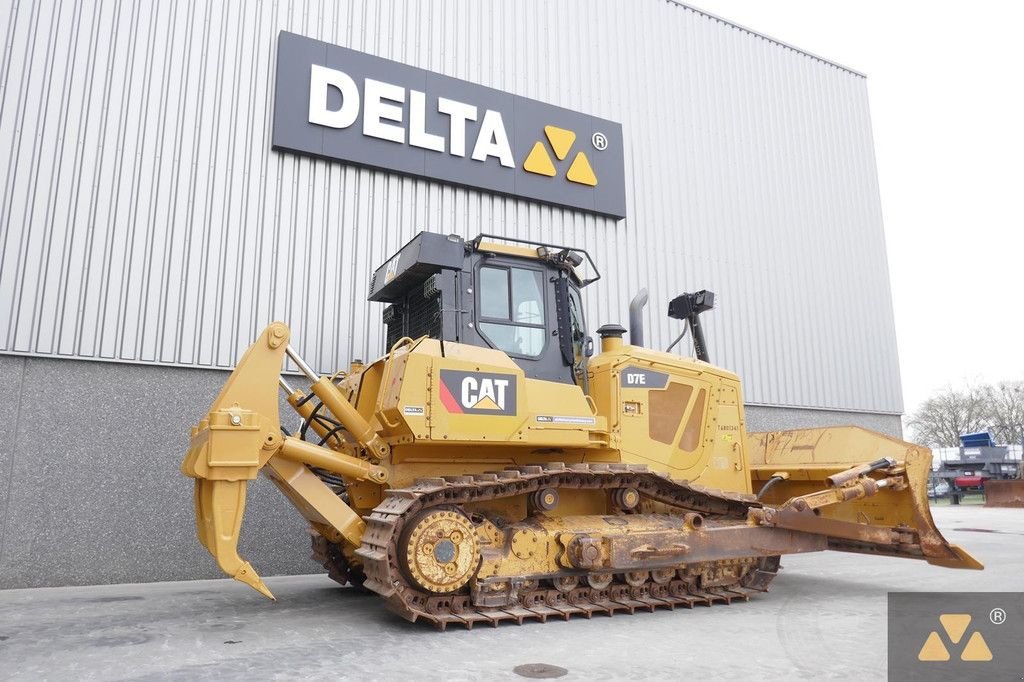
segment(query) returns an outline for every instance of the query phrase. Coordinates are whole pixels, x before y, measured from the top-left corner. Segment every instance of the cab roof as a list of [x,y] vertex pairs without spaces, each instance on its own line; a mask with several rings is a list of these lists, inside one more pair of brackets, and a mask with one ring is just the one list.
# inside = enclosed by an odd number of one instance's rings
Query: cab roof
[[[582,249],[508,237],[480,233],[470,244],[475,251],[492,253],[525,258],[552,263],[566,268],[581,288],[600,279],[601,275],[589,254]],[[593,272],[593,277],[584,278],[579,271],[585,260],[589,264],[588,269]]]
[[[580,288],[600,279],[601,275],[587,252],[580,249],[494,235],[482,234],[467,242],[461,236],[424,232],[420,232],[374,272],[370,282],[368,301],[393,302],[402,297],[409,288],[423,283],[430,276],[443,270],[461,270],[466,252],[500,255],[533,260],[552,264],[567,271]],[[588,263],[588,270],[594,273],[592,277],[584,278],[579,271],[584,262]]]

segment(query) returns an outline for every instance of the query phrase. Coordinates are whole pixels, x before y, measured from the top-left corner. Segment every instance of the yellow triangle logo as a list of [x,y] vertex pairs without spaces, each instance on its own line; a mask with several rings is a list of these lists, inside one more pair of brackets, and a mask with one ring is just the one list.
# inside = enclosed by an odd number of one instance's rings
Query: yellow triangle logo
[[[993,660],[993,655],[981,633],[975,630],[968,640],[960,655],[961,661],[976,662],[984,662]],[[958,644],[963,637],[971,622],[972,618],[970,614],[942,614],[939,618],[941,624],[952,644]],[[937,661],[944,662],[950,660],[950,654],[939,635],[937,631],[932,631],[925,642],[918,655],[918,661]]]
[[523,164],[523,169],[528,172],[551,177],[556,176],[556,170],[549,156],[542,143],[538,141],[535,144]]
[[558,160],[564,160],[569,152],[576,138],[575,132],[554,126],[548,125],[544,127],[545,133]]
[[584,152],[580,151],[576,156],[567,172],[566,176],[569,181],[590,186],[596,186],[598,181],[590,164]]
[[502,409],[494,402],[494,400],[488,396],[485,396],[476,403],[471,409],[477,409],[498,410]]
[[944,614],[939,617],[940,622],[948,635],[952,643],[958,644],[971,621],[971,615],[967,614]]
[[994,658],[992,653],[980,632],[975,631],[971,636],[961,655],[961,661],[990,661]]
[[932,631],[918,654],[918,661],[948,661],[950,656],[946,648],[942,642],[937,632]]

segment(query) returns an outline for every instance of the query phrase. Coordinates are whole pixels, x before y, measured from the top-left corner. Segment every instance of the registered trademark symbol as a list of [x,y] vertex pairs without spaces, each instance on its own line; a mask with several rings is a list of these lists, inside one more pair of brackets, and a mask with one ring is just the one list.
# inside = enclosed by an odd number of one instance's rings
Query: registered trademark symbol
[[991,610],[989,616],[990,620],[993,624],[998,625],[1004,623],[1006,619],[1007,615],[1004,609],[998,607]]
[[599,132],[595,132],[592,137],[592,144],[597,150],[602,151],[606,149],[608,145],[608,139],[603,133]]

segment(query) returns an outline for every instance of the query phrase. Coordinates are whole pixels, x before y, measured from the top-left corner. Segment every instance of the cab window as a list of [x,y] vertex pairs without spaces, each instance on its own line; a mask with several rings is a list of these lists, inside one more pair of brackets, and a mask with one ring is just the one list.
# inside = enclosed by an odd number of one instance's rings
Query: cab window
[[538,357],[542,352],[546,341],[544,280],[542,271],[527,268],[487,266],[479,270],[479,330],[495,347],[507,353],[532,357]]

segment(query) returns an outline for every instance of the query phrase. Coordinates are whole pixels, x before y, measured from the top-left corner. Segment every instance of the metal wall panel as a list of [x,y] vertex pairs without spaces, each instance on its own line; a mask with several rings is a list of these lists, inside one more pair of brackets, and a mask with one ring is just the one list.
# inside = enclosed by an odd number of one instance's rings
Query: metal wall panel
[[[649,286],[648,341],[664,348],[681,327],[663,314],[675,293],[706,287],[719,293],[719,308],[706,317],[713,360],[742,374],[750,403],[881,412],[902,411],[894,326],[865,81],[860,75],[681,5],[655,0],[364,2],[298,1],[37,2],[13,0],[0,9],[0,328],[0,352],[206,367],[228,367],[268,321],[281,318],[294,328],[297,348],[322,371],[382,352],[380,306],[363,300],[371,270],[420,229],[471,236],[480,231],[580,245],[592,252],[606,276],[588,292],[589,325],[626,320],[627,301],[640,286]],[[271,151],[270,139],[275,41],[283,29],[623,123],[629,219],[622,221]]]

